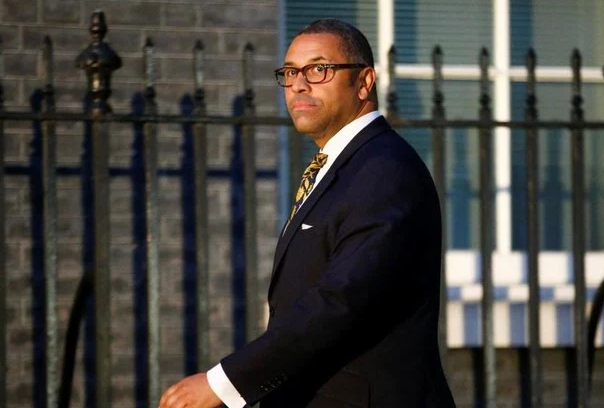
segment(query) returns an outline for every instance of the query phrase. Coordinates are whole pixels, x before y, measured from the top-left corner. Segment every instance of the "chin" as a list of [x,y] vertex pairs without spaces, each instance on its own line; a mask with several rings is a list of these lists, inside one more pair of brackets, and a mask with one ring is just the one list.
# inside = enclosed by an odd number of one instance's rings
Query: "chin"
[[299,133],[306,134],[311,134],[317,131],[317,125],[316,121],[309,118],[304,117],[304,118],[293,119],[294,126]]

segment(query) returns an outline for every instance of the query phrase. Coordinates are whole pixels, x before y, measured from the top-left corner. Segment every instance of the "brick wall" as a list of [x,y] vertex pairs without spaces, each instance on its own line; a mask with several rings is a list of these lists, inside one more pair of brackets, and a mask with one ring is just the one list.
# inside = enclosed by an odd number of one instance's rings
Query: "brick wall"
[[[143,90],[142,47],[148,35],[157,47],[157,100],[160,112],[179,113],[184,100],[193,93],[192,51],[195,40],[203,40],[206,52],[206,94],[209,114],[232,114],[234,99],[242,93],[241,51],[247,41],[255,45],[255,88],[259,113],[276,113],[277,92],[271,72],[277,63],[277,0],[175,0],[151,1],[1,0],[0,29],[6,56],[5,98],[8,109],[29,110],[31,97],[43,86],[41,48],[44,35],[50,35],[54,41],[57,105],[62,110],[81,111],[86,84],[84,74],[73,66],[75,58],[90,40],[87,31],[90,14],[98,8],[106,12],[109,31],[106,39],[123,59],[123,67],[114,74],[111,102],[116,112],[132,112],[135,96]],[[6,123],[6,191],[4,207],[7,218],[7,268],[9,275],[8,328],[9,366],[9,407],[40,407],[41,342],[40,249],[34,242],[39,231],[40,191],[35,167],[39,158],[31,123]],[[140,185],[136,185],[137,153],[132,126],[114,124],[111,128],[111,168],[117,172],[111,179],[111,224],[113,407],[131,407],[147,394],[135,376],[145,351],[135,345],[144,331],[136,317],[141,311],[135,295],[142,292],[139,258],[142,242],[135,232],[141,209],[135,198]],[[159,125],[160,174],[160,248],[162,347],[162,387],[170,384],[191,369],[190,348],[183,323],[186,296],[182,288],[189,283],[190,253],[183,248],[187,223],[182,213],[185,190],[183,179],[185,141],[179,125]],[[84,270],[86,214],[82,207],[83,184],[80,175],[84,141],[82,124],[59,123],[58,160],[61,171],[58,180],[58,302],[60,347],[62,351],[66,326],[76,286]],[[233,319],[231,227],[231,182],[227,177],[210,178],[208,189],[210,219],[211,357],[214,362],[233,349]],[[258,182],[259,270],[261,277],[260,291],[265,292],[275,240],[277,203],[275,179],[263,179]],[[500,407],[527,406],[527,363],[522,350],[498,349],[498,402]],[[451,385],[459,407],[481,406],[475,402],[481,391],[478,353],[471,349],[451,349],[448,362]],[[544,351],[545,406],[553,408],[573,406],[570,351],[558,349]],[[229,126],[209,126],[208,163],[212,170],[228,170],[233,156],[234,131]],[[257,162],[260,169],[275,169],[278,150],[274,128],[257,129]],[[89,330],[81,330],[72,406],[82,406],[88,397],[84,373],[92,368],[84,358]],[[597,355],[593,406],[604,406],[604,363],[601,350]]]
[[[257,113],[276,114],[278,92],[271,72],[277,64],[277,1],[169,0],[151,1],[3,0],[0,4],[0,34],[4,42],[6,73],[4,80],[6,108],[12,110],[29,110],[32,98],[43,87],[42,42],[45,35],[52,37],[55,54],[56,99],[59,110],[81,111],[86,88],[85,74],[74,66],[76,57],[90,42],[88,27],[91,14],[98,9],[105,11],[108,27],[106,40],[122,58],[123,66],[113,75],[111,105],[119,113],[132,113],[143,88],[143,46],[148,36],[153,40],[157,62],[157,104],[161,113],[179,113],[194,91],[192,52],[196,40],[203,41],[206,59],[206,101],[209,114],[232,115],[234,100],[242,94],[242,59],[245,43],[253,43],[255,51],[254,70]],[[38,245],[40,216],[39,153],[31,122],[6,123],[6,180],[5,207],[7,228],[8,312],[8,401],[10,407],[41,406],[42,316],[41,250]],[[112,123],[110,133],[111,201],[111,281],[113,406],[134,407],[136,399],[146,398],[146,391],[135,379],[146,350],[136,345],[145,332],[141,324],[140,294],[144,293],[140,255],[144,239],[136,232],[144,210],[136,199],[142,188],[136,177],[140,167],[140,151],[136,151],[132,125]],[[177,380],[193,368],[191,337],[184,328],[183,317],[187,299],[182,288],[191,283],[192,252],[183,247],[191,221],[182,217],[185,195],[189,194],[184,175],[191,164],[186,163],[185,140],[180,125],[158,125],[159,175],[162,388]],[[58,304],[60,348],[62,354],[69,313],[86,257],[87,214],[82,206],[84,183],[80,174],[84,151],[83,125],[59,122],[58,127]],[[233,315],[231,241],[232,215],[232,185],[229,177],[212,177],[208,186],[210,237],[210,291],[211,358],[214,362],[233,349]],[[265,294],[277,229],[277,186],[275,178],[263,178],[257,184],[259,237],[258,241],[260,289]],[[211,170],[230,170],[233,153],[234,130],[229,126],[208,126],[208,164]],[[90,338],[90,330],[81,330],[72,406],[84,405],[87,394],[84,372],[93,368],[83,357],[91,352],[85,340]],[[257,168],[275,171],[277,151],[275,128],[257,128]]]

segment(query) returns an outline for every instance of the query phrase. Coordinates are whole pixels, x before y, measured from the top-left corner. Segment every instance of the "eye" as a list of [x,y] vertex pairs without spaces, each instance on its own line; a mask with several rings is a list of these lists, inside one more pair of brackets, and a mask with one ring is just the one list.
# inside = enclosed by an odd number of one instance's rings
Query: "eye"
[[323,73],[325,71],[326,67],[322,64],[316,64],[312,69],[313,72],[316,73]]
[[295,68],[285,68],[283,72],[284,76],[287,77],[296,77],[298,72],[299,71]]

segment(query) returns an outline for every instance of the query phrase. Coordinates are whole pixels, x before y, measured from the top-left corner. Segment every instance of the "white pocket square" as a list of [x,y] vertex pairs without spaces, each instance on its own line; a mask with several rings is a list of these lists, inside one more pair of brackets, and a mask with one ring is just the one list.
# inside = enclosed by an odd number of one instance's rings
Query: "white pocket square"
[[306,230],[314,227],[311,225],[302,223],[301,228],[302,230]]

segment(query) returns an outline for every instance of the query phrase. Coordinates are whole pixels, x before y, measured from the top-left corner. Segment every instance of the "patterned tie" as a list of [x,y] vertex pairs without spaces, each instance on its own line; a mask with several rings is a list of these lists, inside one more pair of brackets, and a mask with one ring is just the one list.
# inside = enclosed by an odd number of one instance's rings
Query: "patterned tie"
[[292,219],[306,198],[308,197],[312,190],[315,182],[316,176],[319,171],[326,163],[328,155],[323,153],[316,153],[313,157],[310,163],[303,173],[301,182],[296,194],[295,201],[293,204],[291,212],[286,224],[285,229],[289,225]]

